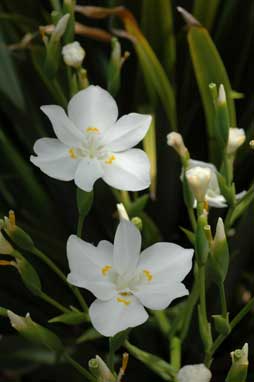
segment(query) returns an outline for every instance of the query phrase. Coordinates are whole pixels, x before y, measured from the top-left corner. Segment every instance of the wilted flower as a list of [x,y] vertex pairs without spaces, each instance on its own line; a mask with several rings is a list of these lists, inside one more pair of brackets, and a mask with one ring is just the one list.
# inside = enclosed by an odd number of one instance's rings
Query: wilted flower
[[177,374],[177,378],[178,382],[208,382],[212,379],[212,375],[209,369],[203,364],[197,364],[195,365],[187,365],[181,368]]
[[41,107],[42,111],[47,115],[51,122],[55,133],[58,139],[50,138],[39,139],[34,146],[34,151],[38,156],[31,156],[31,161],[45,173],[54,178],[66,181],[74,180],[76,185],[87,192],[92,191],[95,180],[102,178],[107,184],[118,189],[136,191],[147,188],[150,183],[150,165],[147,155],[141,149],[131,149],[145,136],[151,121],[151,116],[135,113],[128,114],[122,117],[117,121],[118,109],[115,101],[108,92],[97,86],[89,86],[88,88],[77,93],[70,101],[68,105],[68,116],[60,106],[52,105]]
[[206,167],[194,166],[196,167],[191,168],[186,171],[186,178],[187,180],[191,190],[194,196],[197,200],[199,202],[203,202],[205,199],[209,183],[211,179],[211,172],[210,168]]
[[77,40],[73,42],[68,44],[63,47],[62,50],[63,59],[66,65],[69,66],[76,68],[80,67],[84,59],[85,55],[85,51]]
[[246,138],[245,132],[243,129],[235,128],[230,128],[229,131],[229,135],[227,149],[227,153],[230,154],[234,154],[237,150],[244,142]]
[[[224,197],[221,193],[217,177],[217,172],[216,168],[213,164],[195,160],[190,159],[188,163],[189,165],[189,169],[192,169],[198,167],[209,168],[211,171],[211,176],[206,193],[206,200],[208,203],[209,207],[223,208],[227,207],[227,203]],[[241,199],[247,191],[242,191],[242,192],[236,195],[236,199]]]
[[174,299],[189,294],[182,281],[191,269],[192,263],[193,250],[184,248],[172,243],[157,243],[146,249],[140,255],[141,243],[141,235],[138,229],[130,222],[122,219],[117,229],[113,245],[107,241],[101,241],[96,247],[73,235],[67,241],[67,254],[71,272],[68,276],[68,281],[72,284],[90,290],[97,298],[90,307],[89,312],[92,323],[96,330],[106,336],[111,336],[130,327],[134,327],[144,323],[149,317],[144,307],[156,310],[165,309]]

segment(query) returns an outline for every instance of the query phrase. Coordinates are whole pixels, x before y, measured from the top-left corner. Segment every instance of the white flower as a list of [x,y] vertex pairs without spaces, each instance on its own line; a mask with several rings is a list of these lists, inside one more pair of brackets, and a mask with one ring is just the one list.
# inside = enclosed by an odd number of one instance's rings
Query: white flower
[[157,243],[146,249],[140,255],[141,245],[141,235],[138,229],[130,222],[122,219],[117,229],[113,245],[107,241],[101,241],[96,247],[73,235],[67,241],[67,254],[71,272],[68,276],[68,280],[71,284],[90,290],[97,298],[92,304],[89,309],[91,321],[96,330],[106,336],[111,336],[130,327],[134,327],[144,323],[149,317],[144,307],[156,310],[165,309],[174,299],[189,294],[182,281],[191,269],[192,263],[193,250],[184,248],[172,243]]
[[177,374],[177,378],[178,382],[208,382],[212,379],[212,375],[209,369],[203,364],[197,364],[195,365],[187,365],[181,368]]
[[100,178],[112,187],[123,190],[136,191],[147,188],[150,184],[150,166],[148,157],[142,150],[131,148],[143,139],[149,127],[152,116],[134,113],[123,116],[117,122],[118,112],[117,104],[108,92],[97,86],[89,86],[88,88],[77,93],[70,101],[68,105],[68,117],[61,106],[53,105],[41,107],[42,111],[47,115],[51,122],[55,133],[58,139],[50,138],[39,139],[34,146],[34,151],[38,156],[31,156],[31,161],[45,173],[54,178],[66,181],[74,180],[78,187],[88,192],[92,190],[95,181]]
[[[216,168],[213,164],[196,160],[189,159],[189,169],[191,169],[197,167],[201,168],[199,167],[209,168],[211,171],[211,177],[206,193],[206,199],[210,207],[223,208],[227,207],[227,203],[224,197],[221,193],[217,177],[217,172]],[[245,195],[246,191],[242,191],[242,192],[236,195],[236,199],[239,200]]]
[[62,50],[63,59],[66,65],[71,67],[78,68],[80,67],[84,59],[85,55],[85,50],[83,49],[78,41],[74,41],[74,42],[68,44],[63,47]]
[[245,132],[243,129],[235,128],[230,128],[229,131],[229,135],[227,148],[227,152],[228,154],[232,154],[236,152],[236,151],[244,142],[246,138]]
[[186,172],[186,177],[189,185],[194,196],[199,202],[204,202],[209,183],[211,179],[211,171],[209,167],[204,167],[196,166],[192,168],[189,168]]

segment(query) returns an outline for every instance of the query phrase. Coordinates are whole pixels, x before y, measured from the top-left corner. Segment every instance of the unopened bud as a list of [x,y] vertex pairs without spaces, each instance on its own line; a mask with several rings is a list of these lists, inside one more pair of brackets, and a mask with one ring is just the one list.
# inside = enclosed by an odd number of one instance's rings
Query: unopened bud
[[242,349],[238,349],[233,352],[231,352],[232,365],[227,376],[226,381],[227,382],[245,382],[247,377],[248,369],[248,343],[245,343]]
[[19,247],[25,250],[31,250],[34,246],[34,244],[32,238],[22,229],[18,226],[16,224],[16,220],[14,211],[10,210],[12,211],[9,211],[9,217],[5,217],[4,220],[4,225],[3,227],[5,231],[12,241]]
[[118,202],[117,207],[119,218],[119,220],[123,219],[125,220],[129,220],[129,217],[127,212],[123,204],[124,203],[119,203]]
[[219,218],[217,223],[215,236],[212,244],[211,259],[211,266],[213,270],[213,275],[214,281],[218,284],[223,283],[226,277],[228,271],[229,261],[229,253],[226,235],[223,220]]
[[244,142],[246,138],[246,137],[245,133],[243,129],[235,128],[230,128],[229,130],[229,134],[227,148],[227,153],[230,154],[234,154],[237,150]]
[[103,382],[114,382],[115,380],[115,378],[111,371],[106,364],[99,355],[96,355],[96,358],[90,359],[88,365],[90,370],[92,374],[96,377],[98,381]]
[[60,39],[63,35],[67,27],[70,16],[71,15],[67,13],[60,19],[56,25],[54,30],[52,34],[52,37],[56,40],[60,40]]
[[73,42],[68,44],[63,47],[62,50],[63,59],[66,65],[71,67],[78,68],[81,66],[85,56],[85,51],[77,40]]
[[209,369],[203,364],[197,364],[195,365],[187,365],[181,368],[177,374],[177,378],[178,382],[208,382],[212,379],[212,375]]
[[172,146],[181,158],[189,158],[189,155],[188,150],[185,145],[181,134],[174,132],[172,132],[167,135],[167,143],[171,148]]
[[225,104],[226,102],[226,96],[225,89],[223,84],[220,84],[219,88],[218,99],[218,104],[221,105]]
[[190,188],[198,202],[203,202],[205,201],[205,197],[211,178],[211,169],[207,167],[202,167],[196,166],[186,171],[186,177]]

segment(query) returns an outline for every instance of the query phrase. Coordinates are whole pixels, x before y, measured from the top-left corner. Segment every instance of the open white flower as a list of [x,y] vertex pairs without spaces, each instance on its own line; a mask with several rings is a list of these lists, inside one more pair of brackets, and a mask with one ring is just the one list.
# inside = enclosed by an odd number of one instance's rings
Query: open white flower
[[78,187],[88,192],[92,190],[95,181],[100,178],[112,187],[123,190],[136,191],[147,188],[150,183],[150,166],[148,156],[141,149],[131,149],[145,136],[151,121],[151,116],[135,113],[131,113],[122,117],[117,122],[118,112],[117,104],[108,92],[97,86],[89,86],[88,88],[77,93],[70,101],[68,105],[68,117],[61,106],[53,105],[41,107],[42,111],[47,115],[51,122],[55,133],[58,139],[50,138],[39,139],[34,146],[34,150],[37,156],[31,156],[31,161],[45,173],[54,178],[66,181],[74,180]]
[[184,248],[172,243],[157,243],[146,249],[140,255],[141,245],[141,235],[138,229],[130,222],[122,219],[117,229],[114,241],[114,245],[107,241],[100,241],[97,248],[74,235],[70,236],[67,243],[67,254],[71,272],[68,276],[68,281],[72,284],[89,290],[98,298],[90,305],[89,312],[91,321],[96,330],[106,336],[111,336],[130,327],[134,327],[143,323],[149,318],[144,306],[157,311],[166,308],[174,299],[189,294],[182,281],[191,269],[192,263],[193,250]]
[[212,377],[211,371],[203,364],[197,364],[195,365],[187,365],[181,368],[177,374],[177,378],[178,382],[210,382],[210,381]]
[[[206,199],[210,207],[223,208],[227,207],[227,203],[224,197],[221,193],[217,177],[217,170],[215,166],[213,164],[196,160],[194,160],[190,159],[188,168],[191,169],[198,167],[209,168],[211,171],[211,176],[206,193]],[[239,200],[245,195],[246,191],[242,191],[242,192],[236,195],[236,199]]]

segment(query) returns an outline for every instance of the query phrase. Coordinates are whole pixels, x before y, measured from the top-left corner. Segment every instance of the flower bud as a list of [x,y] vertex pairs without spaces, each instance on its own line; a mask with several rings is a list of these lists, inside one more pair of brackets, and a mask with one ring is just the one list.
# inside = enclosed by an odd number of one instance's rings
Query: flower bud
[[229,263],[229,253],[226,235],[225,232],[223,220],[219,218],[217,223],[215,236],[212,245],[211,262],[211,266],[213,270],[213,276],[216,283],[219,284],[223,283],[226,277],[228,269]]
[[97,379],[98,381],[103,382],[113,382],[115,381],[115,377],[114,376],[106,364],[99,355],[96,355],[96,358],[91,359],[88,364],[91,372]]
[[62,51],[63,59],[66,65],[71,67],[78,68],[81,66],[85,56],[85,51],[77,40],[73,42],[68,44],[64,46],[63,45]]
[[226,381],[227,382],[245,382],[247,377],[248,369],[248,343],[245,343],[242,349],[238,349],[233,352],[231,352],[232,365],[227,376]]
[[187,365],[181,368],[177,374],[177,378],[178,382],[208,382],[212,379],[212,375],[209,369],[203,364],[197,364],[195,365]]
[[174,132],[172,132],[167,135],[167,144],[175,149],[175,150],[182,159],[189,159],[189,154],[188,150],[185,145],[181,134]]
[[205,197],[211,177],[211,169],[207,167],[202,167],[196,166],[186,171],[186,177],[191,190],[194,196],[197,200],[199,202],[203,202],[205,201]]
[[117,207],[119,218],[120,221],[122,219],[129,220],[129,217],[127,212],[123,204],[124,203],[119,203],[118,202]]
[[254,140],[251,140],[249,143],[250,148],[253,150],[254,150]]
[[139,231],[142,231],[143,225],[142,219],[139,217],[133,217],[131,220],[131,221],[136,227]]
[[58,40],[62,37],[67,27],[70,16],[71,15],[67,13],[60,19],[56,25],[54,30],[52,34],[53,39]]
[[229,134],[227,148],[227,153],[230,154],[234,154],[237,150],[244,142],[246,138],[246,137],[245,133],[243,129],[235,128],[230,128],[229,130]]
[[35,247],[32,238],[22,229],[16,225],[16,220],[14,211],[10,210],[9,212],[9,216],[4,218],[4,227],[5,231],[12,241],[19,247],[25,250],[30,250]]

